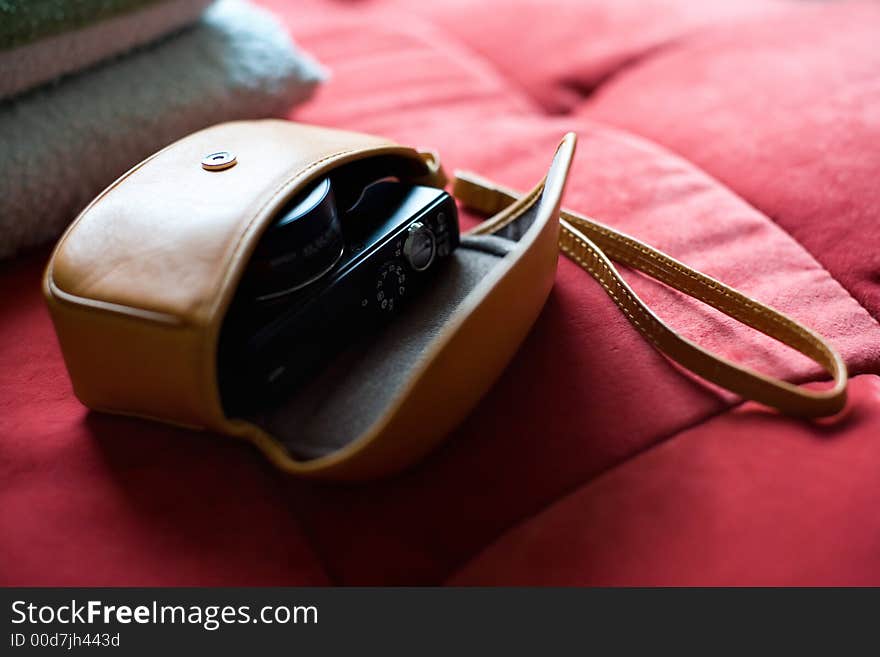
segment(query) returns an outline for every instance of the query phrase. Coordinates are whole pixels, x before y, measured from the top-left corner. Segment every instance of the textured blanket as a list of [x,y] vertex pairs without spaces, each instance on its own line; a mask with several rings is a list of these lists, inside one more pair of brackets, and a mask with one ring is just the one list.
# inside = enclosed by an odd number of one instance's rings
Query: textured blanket
[[36,41],[49,36],[81,28],[97,22],[154,4],[162,0],[0,0],[0,50]]
[[220,121],[284,114],[292,105],[307,98],[322,77],[320,66],[293,47],[287,34],[266,11],[234,0],[225,0],[206,11],[204,18],[192,29],[123,58],[0,104],[0,257],[8,256],[21,248],[36,245],[55,238],[91,198],[139,160],[185,134]]
[[59,0],[39,0],[35,2],[0,0],[0,98],[9,97],[147,43],[195,22],[212,0],[78,0],[74,2]]

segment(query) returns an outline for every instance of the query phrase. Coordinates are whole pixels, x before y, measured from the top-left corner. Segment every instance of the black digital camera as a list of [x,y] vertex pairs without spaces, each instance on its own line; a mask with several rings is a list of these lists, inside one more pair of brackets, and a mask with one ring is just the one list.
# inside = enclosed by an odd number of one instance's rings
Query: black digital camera
[[292,390],[353,341],[386,323],[417,293],[459,244],[457,209],[451,196],[442,190],[385,179],[352,189],[342,181],[326,178],[315,183],[285,206],[259,242],[220,333],[219,364],[221,397],[227,413],[234,415],[248,413]]

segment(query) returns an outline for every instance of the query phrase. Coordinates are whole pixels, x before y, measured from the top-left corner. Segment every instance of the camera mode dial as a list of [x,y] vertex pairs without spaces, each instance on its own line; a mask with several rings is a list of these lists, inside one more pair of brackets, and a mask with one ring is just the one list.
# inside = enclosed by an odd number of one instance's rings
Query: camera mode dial
[[406,292],[407,278],[403,265],[398,260],[392,260],[385,263],[381,268],[375,284],[375,299],[377,308],[384,312],[393,312]]

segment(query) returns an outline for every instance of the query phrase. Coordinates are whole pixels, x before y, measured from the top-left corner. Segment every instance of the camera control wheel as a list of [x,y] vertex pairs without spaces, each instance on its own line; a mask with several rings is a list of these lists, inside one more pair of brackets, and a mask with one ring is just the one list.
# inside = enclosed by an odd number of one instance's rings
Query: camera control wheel
[[436,253],[436,239],[432,230],[425,224],[417,221],[409,226],[403,248],[403,254],[410,266],[416,271],[422,271],[428,268],[433,263]]

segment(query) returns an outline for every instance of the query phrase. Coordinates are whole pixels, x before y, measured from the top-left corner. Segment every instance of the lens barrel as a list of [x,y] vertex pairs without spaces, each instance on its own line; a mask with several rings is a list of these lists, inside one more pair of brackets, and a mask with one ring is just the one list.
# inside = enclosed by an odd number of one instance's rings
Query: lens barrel
[[279,217],[266,231],[252,258],[248,283],[256,301],[276,299],[295,291],[319,278],[332,269],[341,256],[344,248],[343,234],[333,193],[329,178],[324,178],[300,195],[279,213]]

